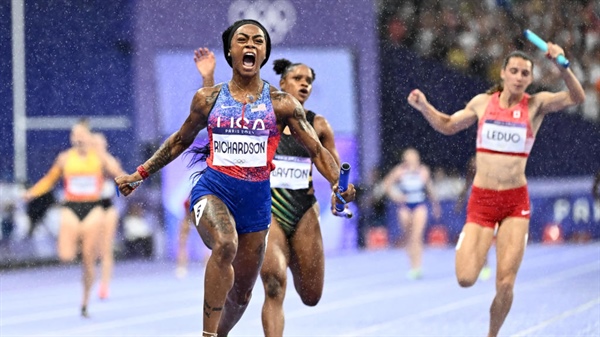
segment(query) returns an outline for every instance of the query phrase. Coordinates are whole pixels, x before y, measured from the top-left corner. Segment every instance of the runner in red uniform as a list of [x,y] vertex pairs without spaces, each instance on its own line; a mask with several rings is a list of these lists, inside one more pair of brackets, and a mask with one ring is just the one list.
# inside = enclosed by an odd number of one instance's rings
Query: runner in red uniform
[[[475,283],[484,264],[494,236],[494,227],[497,222],[499,226],[496,236],[497,263],[496,286],[496,295],[491,306],[488,337],[497,335],[512,305],[514,283],[524,252],[528,235],[530,210],[525,171],[528,156],[543,119],[549,113],[582,103],[585,97],[583,88],[570,69],[558,67],[568,90],[556,93],[540,92],[530,96],[524,92],[533,80],[533,62],[529,56],[521,52],[513,52],[506,57],[501,72],[502,84],[485,93],[477,95],[461,110],[451,115],[444,114],[428,103],[424,94],[417,89],[412,91],[408,97],[408,103],[421,112],[434,129],[445,135],[452,135],[474,124],[479,120],[477,141],[476,172],[467,209],[467,219],[456,247],[456,274],[458,282],[462,287],[469,287]],[[552,43],[548,43],[548,55],[553,59],[564,53],[562,48]]]

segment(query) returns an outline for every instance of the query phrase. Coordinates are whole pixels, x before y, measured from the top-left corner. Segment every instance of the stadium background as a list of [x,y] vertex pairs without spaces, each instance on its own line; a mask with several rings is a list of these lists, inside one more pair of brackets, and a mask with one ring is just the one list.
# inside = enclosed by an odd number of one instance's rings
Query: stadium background
[[[3,183],[2,199],[5,204],[14,199],[11,186],[35,182],[47,171],[58,152],[67,147],[70,122],[81,117],[89,117],[94,128],[107,134],[110,151],[120,159],[128,172],[155,150],[188,113],[184,108],[201,82],[194,69],[192,50],[204,45],[221,54],[220,32],[240,17],[255,17],[272,29],[274,54],[307,63],[316,70],[315,92],[307,105],[333,122],[342,157],[353,164],[351,181],[364,186],[374,170],[386,173],[398,160],[399,152],[408,146],[417,147],[427,165],[459,180],[464,175],[467,161],[474,153],[474,127],[452,137],[441,136],[431,129],[420,115],[404,102],[409,91],[418,86],[426,93],[433,104],[450,113],[461,108],[469,98],[491,86],[493,78],[482,72],[471,72],[453,57],[451,52],[461,41],[435,41],[447,51],[424,53],[418,32],[426,22],[414,19],[431,9],[444,13],[442,23],[454,12],[456,22],[467,9],[454,7],[451,2],[413,1],[313,1],[309,0],[209,1],[63,1],[24,1],[25,87],[27,125],[26,172],[15,171],[15,101],[13,82],[13,10],[20,1],[0,1],[0,120],[0,178]],[[559,223],[566,241],[586,232],[588,239],[600,239],[600,204],[590,197],[592,177],[600,168],[600,127],[597,102],[595,107],[587,105],[547,117],[540,131],[527,167],[533,204],[531,240],[542,241],[545,225]],[[155,257],[172,259],[178,220],[182,214],[186,178],[174,171],[175,164],[162,175],[154,177],[129,200],[118,200],[124,214],[128,203],[143,203],[155,234]],[[346,223],[328,216],[327,207],[321,204],[326,248],[330,254],[356,247],[358,216]],[[17,216],[16,227],[2,253],[9,264],[21,259],[52,258],[51,248],[39,254],[17,254],[33,243],[23,238],[27,220]],[[599,40],[583,39],[583,52],[577,53],[577,44],[567,51],[568,55],[581,55],[581,81],[589,88],[595,88],[594,65],[600,65]],[[502,13],[508,18],[523,9],[522,1],[465,1],[468,7],[481,8],[483,17]],[[445,225],[453,239],[462,224],[462,215],[452,213],[453,199],[443,200]],[[542,20],[536,32],[545,37],[559,39],[564,33]],[[591,8],[596,20],[582,23],[586,34],[600,34],[597,8]],[[222,58],[217,57],[217,81],[225,81],[229,70]],[[488,28],[499,37],[506,33],[511,40],[517,27]],[[531,89],[554,88],[540,67],[539,85]],[[343,61],[339,72],[327,73],[333,56]],[[391,240],[399,234],[392,214],[387,220]],[[491,64],[501,57],[483,50],[479,53]],[[261,73],[277,86],[277,81],[268,65]],[[434,36],[451,36],[438,29],[433,29]],[[183,106],[178,112],[166,101]],[[587,97],[589,102],[597,93],[590,89]],[[583,62],[584,54],[592,58],[588,65]],[[192,247],[201,241],[194,234]],[[17,212],[23,213],[25,205],[18,205]],[[522,47],[531,52],[536,52],[522,42]],[[585,8],[588,2],[576,2]],[[527,16],[520,24],[529,23]]]

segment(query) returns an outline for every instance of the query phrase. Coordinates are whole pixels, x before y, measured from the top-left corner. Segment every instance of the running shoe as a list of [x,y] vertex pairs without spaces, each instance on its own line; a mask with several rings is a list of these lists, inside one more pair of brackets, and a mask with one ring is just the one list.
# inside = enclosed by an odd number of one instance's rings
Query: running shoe
[[484,281],[485,281],[489,279],[491,275],[491,268],[488,266],[484,266],[481,270],[479,276],[479,280]]
[[99,289],[99,293],[98,295],[101,300],[104,300],[108,298],[109,296],[109,290],[107,285],[101,284]]
[[407,278],[411,280],[417,280],[422,278],[422,272],[420,268],[418,269],[411,269],[407,274]]

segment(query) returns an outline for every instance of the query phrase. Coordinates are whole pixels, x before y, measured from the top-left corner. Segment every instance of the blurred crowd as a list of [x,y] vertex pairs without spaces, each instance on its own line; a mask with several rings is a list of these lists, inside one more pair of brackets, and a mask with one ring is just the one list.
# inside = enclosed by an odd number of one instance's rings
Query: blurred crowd
[[547,90],[554,91],[563,89],[564,84],[556,67],[544,59],[541,51],[522,37],[524,30],[529,29],[544,39],[563,47],[572,69],[586,90],[586,104],[572,110],[591,120],[600,120],[600,1],[594,0],[466,0],[462,1],[446,0],[379,0],[379,13],[381,42],[408,47],[424,57],[440,60],[451,67],[473,76],[484,78],[495,84],[499,79],[499,72],[504,56],[512,50],[523,50],[535,56],[533,91]]

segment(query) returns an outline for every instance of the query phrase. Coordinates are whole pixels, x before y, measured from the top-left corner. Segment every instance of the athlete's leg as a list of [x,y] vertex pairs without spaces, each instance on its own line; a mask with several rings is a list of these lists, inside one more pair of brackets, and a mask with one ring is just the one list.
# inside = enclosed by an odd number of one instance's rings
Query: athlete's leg
[[187,214],[181,221],[179,227],[178,245],[177,260],[177,266],[176,273],[177,277],[183,277],[187,274],[188,257],[188,253],[187,244],[190,228],[190,224],[191,220],[190,216]]
[[496,240],[497,263],[496,284],[496,295],[490,309],[490,328],[488,336],[495,337],[498,333],[511,307],[513,299],[513,290],[516,277],[518,271],[523,257],[527,241],[527,236],[529,228],[529,219],[512,217],[504,220],[498,230]]
[[420,270],[422,265],[422,261],[424,233],[428,217],[428,210],[426,205],[422,204],[413,209],[412,214],[411,228],[408,232],[408,240],[406,248],[410,259],[411,269],[420,273]]
[[101,206],[94,207],[80,223],[82,233],[81,238],[81,243],[82,269],[83,273],[82,277],[83,285],[83,291],[82,308],[86,308],[89,301],[90,292],[94,282],[95,274],[95,268],[96,262],[99,256],[99,243],[101,228],[101,224],[103,212]]
[[101,275],[100,294],[100,298],[107,298],[114,265],[114,241],[118,224],[118,212],[114,206],[110,206],[108,209],[104,209],[102,225],[101,250]]
[[204,243],[212,250],[206,266],[204,286],[203,321],[203,331],[209,333],[216,333],[222,316],[228,292],[232,289],[234,282],[234,271],[233,262],[238,250],[238,237],[235,227],[235,222],[228,208],[220,199],[213,195],[208,195],[201,198],[194,206],[194,212],[190,212],[190,216],[195,222],[197,230]]
[[81,230],[79,220],[76,214],[69,207],[61,207],[60,222],[57,245],[58,257],[63,262],[72,262],[76,258],[78,247],[78,242]]
[[265,293],[265,300],[262,309],[262,319],[263,329],[265,336],[282,336],[284,327],[284,318],[283,303],[286,291],[287,283],[287,268],[289,264],[289,245],[285,233],[280,226],[276,219],[272,216],[271,225],[269,230],[267,247],[266,249],[264,262],[261,268],[261,277]]
[[406,248],[412,227],[412,211],[408,207],[402,206],[398,206],[397,215],[399,224],[402,231],[402,236],[403,246]]
[[486,259],[488,251],[492,243],[494,232],[493,228],[481,226],[474,223],[466,223],[463,228],[456,246],[456,255],[455,268],[457,280],[460,286],[465,287],[470,287],[475,283]]
[[242,234],[238,235],[239,239],[238,250],[233,262],[234,276],[234,281],[233,286],[227,295],[227,299],[223,310],[222,317],[219,323],[218,336],[228,336],[229,331],[232,329],[242,316],[246,309],[252,295],[252,290],[258,277],[263,261],[265,252],[267,236],[269,229],[262,230],[264,231]]
[[320,301],[322,294],[324,282],[324,253],[322,237],[319,222],[319,205],[315,203],[303,216],[297,226],[296,234],[290,239],[290,267],[294,280],[295,289],[305,305],[314,306]]

